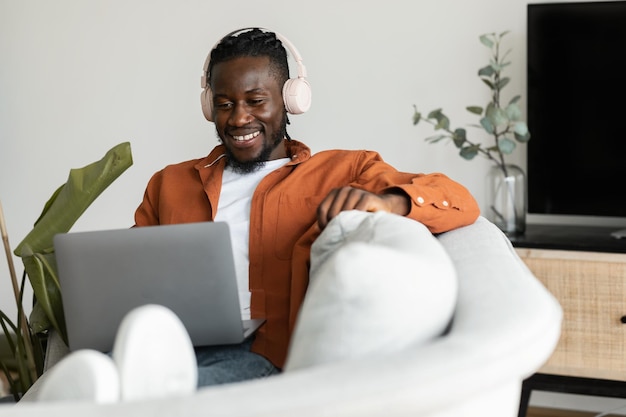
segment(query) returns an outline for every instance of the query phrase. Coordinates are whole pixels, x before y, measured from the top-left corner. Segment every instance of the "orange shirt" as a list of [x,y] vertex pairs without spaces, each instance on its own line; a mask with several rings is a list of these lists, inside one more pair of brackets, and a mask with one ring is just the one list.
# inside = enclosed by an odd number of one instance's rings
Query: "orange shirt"
[[[266,176],[255,190],[251,203],[249,250],[249,279],[252,317],[264,317],[267,321],[257,333],[253,347],[254,351],[266,357],[280,369],[284,363],[292,330],[308,284],[309,258],[311,245],[320,232],[316,217],[317,207],[332,189],[344,186],[350,186],[377,193],[392,189],[404,191],[411,199],[411,210],[407,216],[424,224],[432,233],[439,233],[473,223],[479,215],[479,206],[467,189],[442,174],[413,174],[400,172],[382,160],[378,153],[366,151],[332,150],[320,152],[311,156],[310,149],[300,142],[292,140],[284,142],[290,162]],[[207,157],[168,166],[154,174],[149,182],[142,202],[135,214],[135,226],[212,221],[215,217],[226,159],[223,145],[218,145]]]

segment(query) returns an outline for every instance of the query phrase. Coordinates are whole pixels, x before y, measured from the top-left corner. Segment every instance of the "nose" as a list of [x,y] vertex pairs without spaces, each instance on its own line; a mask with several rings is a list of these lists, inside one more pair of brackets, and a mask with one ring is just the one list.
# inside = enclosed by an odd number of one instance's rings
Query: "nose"
[[229,118],[229,124],[232,126],[243,126],[249,123],[253,120],[253,117],[249,110],[248,106],[244,104],[238,104],[234,106]]

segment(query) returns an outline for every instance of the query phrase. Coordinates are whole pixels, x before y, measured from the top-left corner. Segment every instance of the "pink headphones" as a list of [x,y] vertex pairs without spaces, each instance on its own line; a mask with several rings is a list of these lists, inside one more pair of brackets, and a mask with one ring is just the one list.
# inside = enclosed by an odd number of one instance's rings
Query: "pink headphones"
[[[300,54],[292,43],[280,34],[274,32],[277,37],[289,51],[295,60],[297,65],[298,78],[291,78],[287,80],[283,86],[282,93],[284,104],[288,113],[293,114],[301,114],[309,110],[311,103],[311,87],[309,83],[306,79],[306,69],[303,63]],[[212,92],[209,85],[208,80],[209,75],[208,71],[211,53],[209,52],[204,64],[201,80],[201,87],[203,90],[201,94],[201,102],[203,114],[207,120],[213,122],[213,103]],[[254,28],[244,28],[232,32],[228,34],[213,47],[212,50],[224,39],[229,37],[237,33],[248,31]]]

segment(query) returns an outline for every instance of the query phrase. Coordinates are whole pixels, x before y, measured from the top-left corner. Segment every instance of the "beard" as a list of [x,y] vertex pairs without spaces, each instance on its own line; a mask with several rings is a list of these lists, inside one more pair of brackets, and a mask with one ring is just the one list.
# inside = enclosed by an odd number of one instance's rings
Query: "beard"
[[[266,161],[268,161],[273,151],[279,146],[280,146],[284,138],[287,137],[286,127],[288,120],[285,114],[281,123],[281,128],[275,132],[270,142],[266,142],[263,147],[260,154],[254,159],[247,161],[241,161],[237,159],[228,146],[226,146],[227,166],[231,168],[234,172],[242,174],[247,174],[255,172],[259,170],[265,166]],[[224,142],[218,132],[217,133],[220,143]]]

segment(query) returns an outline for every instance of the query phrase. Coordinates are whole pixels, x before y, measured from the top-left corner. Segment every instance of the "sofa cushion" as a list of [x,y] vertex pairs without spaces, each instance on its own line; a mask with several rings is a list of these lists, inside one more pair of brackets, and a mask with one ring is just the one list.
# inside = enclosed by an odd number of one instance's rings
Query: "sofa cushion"
[[296,323],[284,371],[347,359],[358,359],[368,355],[390,353],[423,343],[441,334],[450,322],[454,309],[457,293],[456,271],[449,257],[439,242],[423,224],[403,217],[384,212],[369,213],[357,211],[347,211],[334,218],[312,246],[310,281],[308,290]]

